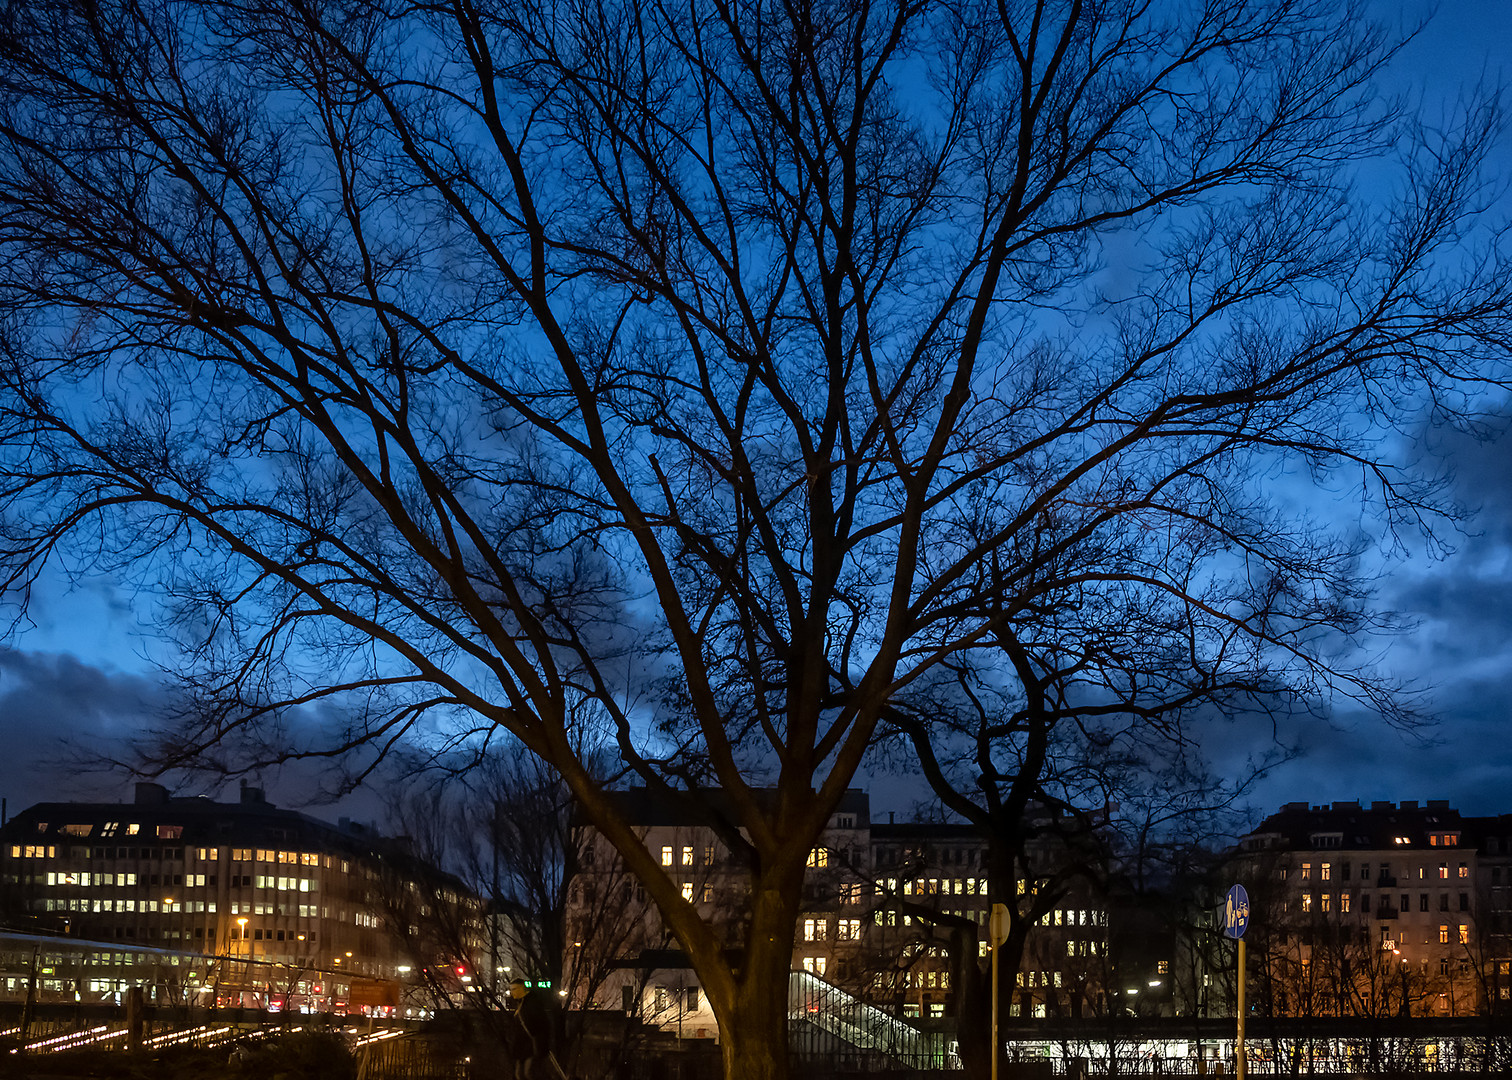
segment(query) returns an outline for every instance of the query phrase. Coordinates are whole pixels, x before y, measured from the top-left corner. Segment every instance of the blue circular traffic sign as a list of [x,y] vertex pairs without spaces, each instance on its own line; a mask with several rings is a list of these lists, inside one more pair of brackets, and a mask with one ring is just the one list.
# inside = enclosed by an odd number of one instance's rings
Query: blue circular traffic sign
[[1237,940],[1243,937],[1250,917],[1250,905],[1247,893],[1242,885],[1234,884],[1226,895],[1223,912],[1223,935]]

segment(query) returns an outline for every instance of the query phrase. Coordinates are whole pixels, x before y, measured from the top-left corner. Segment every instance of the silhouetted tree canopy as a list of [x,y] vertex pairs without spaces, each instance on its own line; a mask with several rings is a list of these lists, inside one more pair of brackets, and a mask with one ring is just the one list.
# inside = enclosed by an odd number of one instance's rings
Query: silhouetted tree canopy
[[[1429,403],[1463,417],[1475,387],[1504,378],[1508,273],[1481,208],[1480,163],[1500,120],[1477,103],[1432,133],[1373,91],[1391,43],[1358,12],[1315,0],[1210,0],[1190,3],[540,2],[5,0],[0,10],[0,561],[13,599],[47,563],[124,573],[183,647],[176,669],[193,696],[148,760],[158,768],[236,763],[252,752],[359,754],[408,741],[464,745],[503,727],[558,770],[586,816],[621,850],[699,970],[733,1076],[782,1077],[786,977],[805,857],[893,704],[949,662],[1082,701],[1186,705],[1248,687],[1318,699],[1345,692],[1392,711],[1393,689],[1345,646],[1387,625],[1360,581],[1356,514],[1311,520],[1289,496],[1308,483],[1348,485],[1385,529],[1417,528],[1442,510],[1434,484],[1406,468],[1396,430]],[[582,720],[606,727],[639,780],[679,791],[750,865],[752,901],[740,965],[613,808],[575,750]],[[301,721],[325,703],[352,723],[331,733]],[[732,809],[717,820],[695,792],[718,785]]]

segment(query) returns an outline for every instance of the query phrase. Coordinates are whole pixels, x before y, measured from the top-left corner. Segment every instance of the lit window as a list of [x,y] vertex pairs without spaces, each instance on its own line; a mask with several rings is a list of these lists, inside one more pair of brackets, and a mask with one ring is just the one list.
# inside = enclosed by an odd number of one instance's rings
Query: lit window
[[1340,911],[1343,913],[1349,913],[1351,909],[1351,894],[1343,892],[1340,896]]
[[1445,944],[1449,943],[1449,927],[1445,924],[1441,924],[1439,927],[1439,941],[1441,944]]
[[1311,880],[1312,863],[1303,863],[1301,866],[1301,880],[1306,881]]
[[810,851],[806,865],[810,868],[822,868],[829,866],[829,851],[823,847],[816,847]]
[[714,863],[714,847],[711,843],[704,846],[704,855],[703,862],[705,866],[712,866]]
[[1459,943],[1463,945],[1469,944],[1469,927],[1465,924],[1460,924],[1458,928],[1459,932]]
[[1312,896],[1309,892],[1302,895],[1302,910],[1309,913],[1312,909]]
[[1447,880],[1449,876],[1449,869],[1447,863],[1440,863],[1438,866],[1438,878],[1441,880]]
[[711,903],[713,899],[713,886],[709,883],[705,883],[702,887],[701,899],[703,903]]
[[692,846],[683,846],[681,856],[681,865],[686,866],[694,866],[694,850]]
[[663,846],[661,849],[661,865],[669,867],[673,865],[673,850],[672,846]]
[[1320,907],[1322,912],[1332,912],[1332,894],[1324,893],[1321,897]]
[[684,882],[681,887],[682,898],[686,901],[691,901],[694,893],[694,885],[690,882]]
[[1320,880],[1327,881],[1331,879],[1332,864],[1324,862],[1320,866]]
[[1458,865],[1458,877],[1463,879],[1468,877],[1468,868],[1466,862],[1460,862]]

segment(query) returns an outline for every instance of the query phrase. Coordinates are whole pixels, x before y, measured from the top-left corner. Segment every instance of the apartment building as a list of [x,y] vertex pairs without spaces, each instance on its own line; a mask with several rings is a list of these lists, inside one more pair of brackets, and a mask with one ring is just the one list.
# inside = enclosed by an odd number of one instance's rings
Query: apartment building
[[1279,1015],[1466,1015],[1478,1013],[1501,996],[1510,971],[1505,927],[1512,863],[1509,820],[1465,818],[1446,801],[1290,804],[1267,818],[1241,842],[1234,870],[1250,892],[1259,1007]]
[[88,966],[65,989],[103,1001],[130,985],[145,983],[153,1000],[252,1005],[311,1010],[346,1006],[356,985],[364,1002],[393,999],[428,964],[470,964],[483,955],[480,908],[455,881],[426,866],[370,829],[344,821],[334,826],[267,802],[261,790],[243,784],[238,803],[173,797],[159,784],[141,783],[133,803],[44,803],[31,807],[0,827],[0,908],[8,928],[94,943]]
[[[848,791],[809,856],[802,908],[796,925],[792,965],[898,1017],[927,1019],[948,1016],[959,972],[987,955],[989,897],[985,842],[969,825],[873,822],[866,792]],[[573,979],[573,983],[597,987],[577,1003],[616,1007],[685,1034],[714,1036],[716,1026],[691,972],[640,885],[628,877],[613,849],[590,831],[583,847],[583,872],[569,894],[569,963],[612,968],[612,976]],[[706,918],[727,923],[731,948],[738,947],[742,912],[748,897],[746,876],[712,826],[695,822],[686,807],[638,788],[616,794],[619,812]],[[1075,888],[1040,911],[1015,988],[1011,1012],[1028,1016],[1069,1011],[1076,996],[1101,981],[1108,962],[1108,911],[1086,888]],[[1030,862],[1053,863],[1057,856],[1056,829],[1045,828]],[[1005,900],[1029,912],[1037,882],[1032,876],[1016,884],[1017,895]]]

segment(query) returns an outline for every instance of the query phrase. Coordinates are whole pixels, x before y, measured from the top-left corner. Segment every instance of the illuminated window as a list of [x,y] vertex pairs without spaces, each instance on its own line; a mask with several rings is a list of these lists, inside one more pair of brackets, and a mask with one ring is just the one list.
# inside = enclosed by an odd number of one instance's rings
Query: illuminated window
[[703,864],[706,866],[712,866],[714,863],[715,850],[713,844],[708,844],[704,846]]
[[1312,909],[1312,896],[1309,892],[1302,895],[1302,910],[1309,913]]
[[661,849],[661,865],[669,867],[673,865],[673,850],[672,846],[663,846]]
[[1459,934],[1459,943],[1463,945],[1469,944],[1469,928],[1467,924],[1460,924],[1458,928]]
[[809,868],[822,868],[829,866],[829,850],[823,847],[816,847],[810,851],[806,864]]
[[704,883],[702,887],[701,896],[701,901],[706,904],[713,902],[713,887],[711,883]]
[[1439,942],[1446,945],[1449,941],[1449,927],[1445,924],[1441,924],[1439,927]]
[[1347,893],[1342,893],[1339,898],[1340,900],[1340,911],[1343,913],[1349,913],[1351,910],[1351,894]]
[[1458,865],[1458,877],[1464,879],[1468,877],[1468,865],[1464,862],[1460,862]]
[[1301,880],[1305,882],[1311,880],[1312,864],[1304,862],[1301,866]]
[[1324,893],[1321,897],[1320,907],[1322,912],[1332,912],[1332,894]]
[[1331,880],[1332,863],[1325,863],[1320,864],[1320,880],[1325,881]]
[[692,846],[683,846],[681,856],[681,865],[686,866],[694,866],[694,850]]
[[691,901],[694,893],[694,885],[690,882],[686,882],[681,885],[682,898],[686,901]]
[[861,936],[861,921],[857,919],[841,919],[836,922],[837,940],[844,941],[859,941]]
[[1438,866],[1438,878],[1441,880],[1447,880],[1449,876],[1449,869],[1447,863],[1440,863]]

